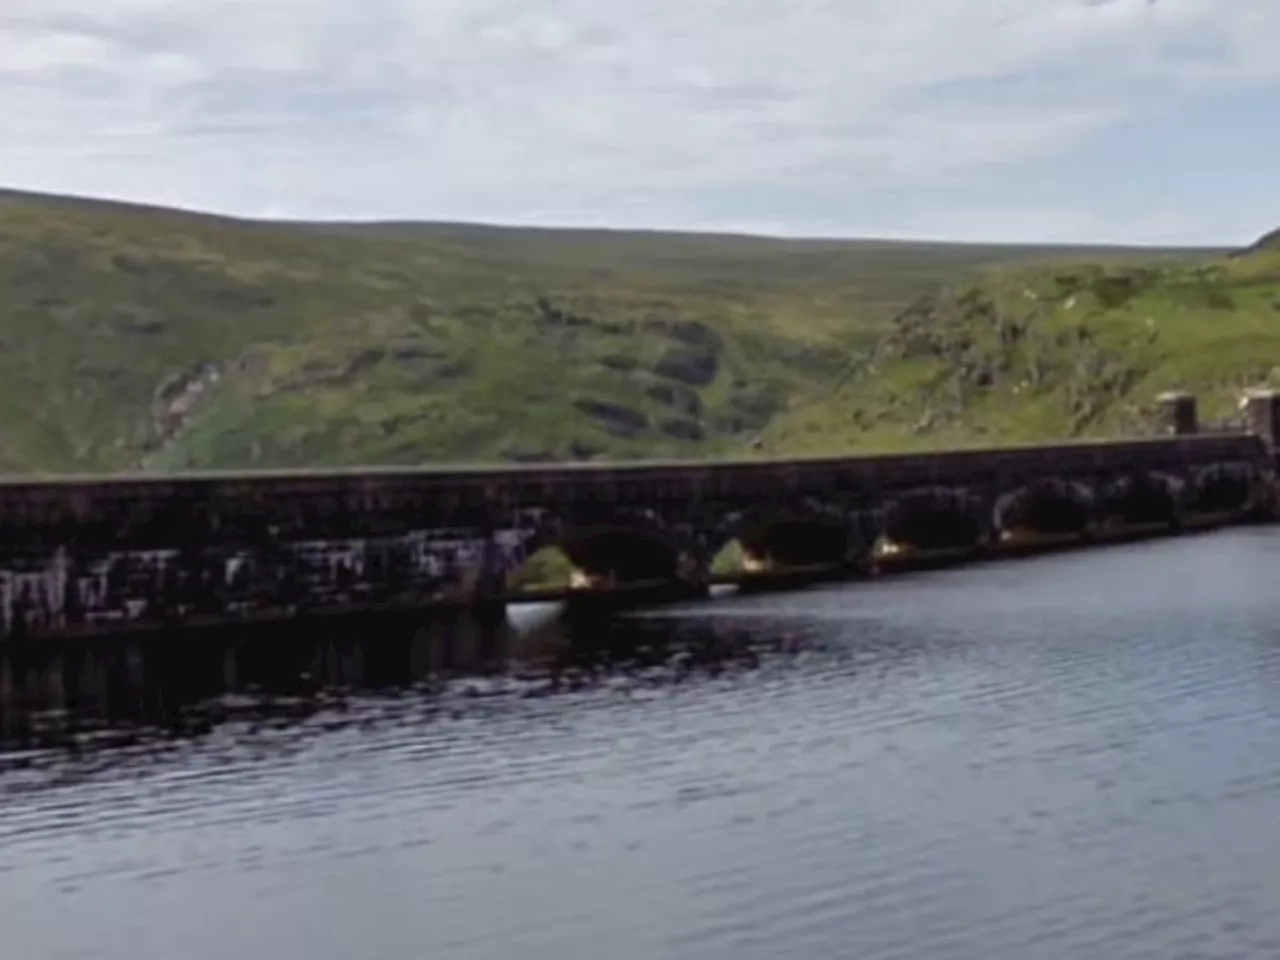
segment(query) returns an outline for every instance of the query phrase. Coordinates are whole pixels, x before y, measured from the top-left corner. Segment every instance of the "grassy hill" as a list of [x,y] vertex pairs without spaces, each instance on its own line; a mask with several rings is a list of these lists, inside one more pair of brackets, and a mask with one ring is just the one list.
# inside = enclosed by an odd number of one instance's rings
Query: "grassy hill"
[[1276,322],[1277,255],[1266,245],[1235,259],[1214,252],[952,245],[490,227],[455,224],[267,224],[77,199],[0,192],[0,471],[25,472],[640,457],[701,458],[743,453],[758,439],[769,453],[1015,438],[1120,429],[1135,421],[1151,390],[1164,385],[1209,386],[1224,398],[1233,382],[1267,375]]
[[830,437],[857,437],[862,444],[897,448],[982,443],[1030,442],[1048,437],[1145,433],[1152,428],[1153,398],[1164,389],[1187,389],[1199,395],[1204,420],[1229,419],[1244,388],[1280,384],[1280,235],[1273,235],[1243,252],[1182,262],[1110,263],[1082,267],[1005,265],[983,270],[976,280],[919,300],[896,317],[868,360],[831,395],[804,402],[772,421],[765,433],[765,450],[826,450]]

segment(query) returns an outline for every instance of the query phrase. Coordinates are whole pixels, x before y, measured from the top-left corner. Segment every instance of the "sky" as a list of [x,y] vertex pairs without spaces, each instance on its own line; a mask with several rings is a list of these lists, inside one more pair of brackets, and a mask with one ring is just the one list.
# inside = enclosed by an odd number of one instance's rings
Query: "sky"
[[0,0],[0,185],[270,218],[443,220],[745,232],[803,236],[915,237],[969,241],[1243,244],[1280,225],[1280,0]]

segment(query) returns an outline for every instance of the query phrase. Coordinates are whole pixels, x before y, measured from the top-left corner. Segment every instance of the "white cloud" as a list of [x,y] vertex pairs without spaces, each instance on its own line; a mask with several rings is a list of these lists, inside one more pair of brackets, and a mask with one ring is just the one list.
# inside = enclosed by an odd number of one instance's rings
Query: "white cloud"
[[762,194],[799,183],[837,203],[863,191],[927,185],[1066,151],[1098,130],[1160,107],[1187,90],[1273,83],[1280,73],[1271,45],[1280,32],[1277,0],[506,0],[5,0],[0,5],[0,182],[40,189],[113,195],[255,215],[436,217],[714,227],[751,218],[708,206],[706,196]]

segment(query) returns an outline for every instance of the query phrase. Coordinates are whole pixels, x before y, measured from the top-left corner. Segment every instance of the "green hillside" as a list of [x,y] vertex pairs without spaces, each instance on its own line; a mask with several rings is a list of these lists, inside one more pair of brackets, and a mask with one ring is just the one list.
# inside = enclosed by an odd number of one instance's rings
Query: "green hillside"
[[0,472],[67,471],[582,458],[715,457],[763,446],[767,451],[826,450],[1115,429],[1137,417],[1135,405],[1157,386],[1210,384],[1225,398],[1233,381],[1267,374],[1277,287],[1273,254],[1265,250],[1230,260],[1211,252],[978,246],[485,227],[454,224],[265,224],[91,201],[0,192]]
[[765,450],[828,450],[831,438],[854,437],[869,446],[912,447],[981,443],[1029,442],[1048,437],[1144,433],[1152,430],[1153,400],[1162,390],[1189,389],[1200,397],[1202,419],[1222,421],[1237,415],[1236,405],[1244,388],[1280,383],[1280,237],[1278,233],[1239,253],[1182,263],[1111,264],[1068,269],[1061,266],[1002,266],[984,270],[980,279],[919,300],[895,318],[870,359],[833,394],[801,403],[773,421],[764,433]]

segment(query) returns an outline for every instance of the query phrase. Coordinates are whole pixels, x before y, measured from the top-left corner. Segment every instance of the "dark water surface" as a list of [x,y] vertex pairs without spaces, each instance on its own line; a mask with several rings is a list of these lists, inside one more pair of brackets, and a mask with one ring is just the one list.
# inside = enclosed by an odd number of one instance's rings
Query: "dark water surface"
[[0,774],[0,956],[16,958],[371,960],[542,958],[911,958],[981,960],[1280,957],[1280,535],[1263,529],[1195,538],[648,614],[625,628],[640,636],[690,634],[737,651],[717,666],[672,664],[611,674],[581,690],[544,696],[358,698],[291,724],[225,723],[205,737],[39,760]]

